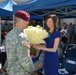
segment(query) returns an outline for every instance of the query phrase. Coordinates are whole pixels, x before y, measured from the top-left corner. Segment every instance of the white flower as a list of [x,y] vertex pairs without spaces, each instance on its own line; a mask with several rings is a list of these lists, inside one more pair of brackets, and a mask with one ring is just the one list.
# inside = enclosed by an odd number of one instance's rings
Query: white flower
[[26,35],[27,35],[30,42],[30,43],[39,44],[45,43],[44,39],[48,37],[48,32],[40,26],[38,24],[36,27],[30,26],[27,27],[29,28],[24,29],[24,33],[26,33]]

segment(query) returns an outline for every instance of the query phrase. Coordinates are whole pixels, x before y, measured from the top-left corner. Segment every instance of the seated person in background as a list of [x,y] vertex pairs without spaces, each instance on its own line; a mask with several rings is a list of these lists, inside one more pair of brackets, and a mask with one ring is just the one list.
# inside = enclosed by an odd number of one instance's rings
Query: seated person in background
[[0,48],[1,52],[1,56],[0,56],[2,65],[2,69],[4,65],[7,58],[6,51],[6,47],[5,40],[7,33],[5,30],[4,35],[4,39],[2,43]]
[[69,38],[66,37],[66,33],[67,32],[63,31],[61,33],[61,38],[58,48],[58,53],[60,61],[61,61],[62,58],[64,54],[64,50],[66,46],[67,40]]
[[35,54],[31,54],[31,58],[32,58],[35,59],[33,58],[38,58],[40,54],[40,51],[36,51],[36,53]]
[[[46,51],[42,51],[40,55],[39,56],[38,60],[34,63],[36,69],[38,73],[42,73],[43,71],[43,67],[44,59],[44,52]],[[42,74],[42,75],[43,75],[44,74]]]
[[31,47],[30,51],[30,55],[32,59],[33,63],[35,63],[38,59],[41,52],[42,51],[39,51],[35,49],[32,47]]
[[65,45],[67,43],[67,39],[68,39],[66,35],[66,32],[64,31],[62,32],[61,33],[61,37],[62,35],[61,40]]
[[34,64],[37,71],[38,75],[44,75],[42,74],[43,68],[43,61],[44,55],[44,51],[39,51],[32,47],[31,47],[30,51],[30,55]]
[[58,52],[59,58],[62,58],[63,56],[63,50],[65,45],[64,44],[61,40],[58,47]]
[[42,51],[39,57],[39,58],[34,64],[36,68],[36,69],[43,68],[43,64],[44,56],[44,51]]

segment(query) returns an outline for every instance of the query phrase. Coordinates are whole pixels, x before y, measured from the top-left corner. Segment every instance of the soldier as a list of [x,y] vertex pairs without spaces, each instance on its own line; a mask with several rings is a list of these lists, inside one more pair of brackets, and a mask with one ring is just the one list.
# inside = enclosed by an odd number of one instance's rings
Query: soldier
[[28,26],[30,17],[29,13],[25,12],[26,11],[19,10],[15,15],[15,27],[7,34],[6,39],[6,44],[7,56],[8,64],[7,71],[9,75],[32,75],[29,73],[35,70],[34,67],[32,60],[30,56],[30,44],[28,39],[26,35],[26,34],[23,33],[23,29],[24,29]]

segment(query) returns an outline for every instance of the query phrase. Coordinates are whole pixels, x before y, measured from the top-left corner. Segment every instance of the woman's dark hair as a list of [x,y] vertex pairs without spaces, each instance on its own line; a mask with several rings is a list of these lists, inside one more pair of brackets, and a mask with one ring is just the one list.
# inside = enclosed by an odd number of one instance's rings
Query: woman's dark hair
[[[52,14],[48,15],[45,19],[46,23],[48,19],[51,18],[52,18],[54,24],[54,28],[53,33],[57,30],[58,26],[58,18],[55,14]],[[49,31],[50,30],[46,25],[46,30]]]

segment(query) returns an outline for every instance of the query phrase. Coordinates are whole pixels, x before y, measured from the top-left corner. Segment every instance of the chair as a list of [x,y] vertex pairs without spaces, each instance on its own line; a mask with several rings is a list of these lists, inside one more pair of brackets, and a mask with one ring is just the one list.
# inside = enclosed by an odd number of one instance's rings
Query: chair
[[66,50],[65,57],[72,57],[76,58],[76,50]]
[[63,60],[62,64],[65,69],[71,74],[75,74],[76,72],[76,58],[70,57],[64,57]]
[[76,45],[76,44],[69,44],[68,47],[68,49],[75,49]]

